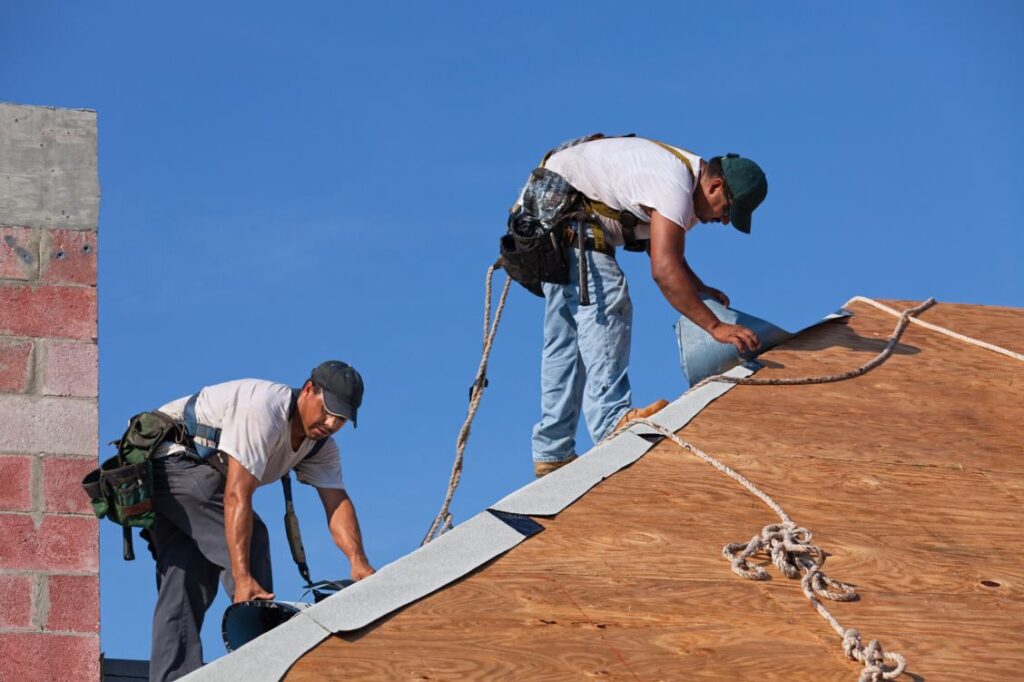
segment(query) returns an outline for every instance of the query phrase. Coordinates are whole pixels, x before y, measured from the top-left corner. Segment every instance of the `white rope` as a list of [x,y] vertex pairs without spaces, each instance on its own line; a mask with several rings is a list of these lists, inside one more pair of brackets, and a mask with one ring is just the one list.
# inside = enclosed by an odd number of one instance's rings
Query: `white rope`
[[878,640],[871,640],[866,646],[862,644],[858,630],[844,628],[822,603],[821,598],[837,601],[850,601],[858,598],[854,586],[830,579],[822,570],[826,554],[811,542],[812,536],[808,530],[797,526],[777,502],[741,474],[655,422],[641,418],[632,420],[624,428],[637,424],[642,424],[671,440],[677,445],[732,479],[758,498],[778,515],[782,523],[767,525],[747,543],[729,543],[723,549],[723,556],[729,561],[734,572],[747,579],[762,580],[769,578],[767,572],[758,565],[749,563],[749,559],[758,552],[766,553],[783,574],[791,578],[801,577],[802,591],[822,618],[829,624],[841,639],[844,653],[848,658],[862,663],[864,667],[858,682],[880,682],[897,678],[905,670],[906,660],[900,653],[884,651]]
[[[1024,355],[999,346],[964,335],[944,327],[927,322],[917,318],[912,318],[910,322],[953,338],[1020,361],[1024,361]],[[843,307],[849,306],[851,303],[858,302],[866,304],[893,315],[900,316],[901,312],[872,299],[860,296],[853,296]]]
[[483,341],[482,356],[471,391],[467,416],[458,434],[456,446],[456,453],[444,501],[428,532],[421,543],[421,547],[452,528],[452,516],[448,511],[461,477],[464,453],[470,432],[470,427],[481,402],[486,382],[486,374],[487,364],[505,304],[510,285],[512,279],[507,277],[502,290],[492,323],[490,318],[492,294],[492,282],[495,266],[491,265],[487,271],[485,290],[485,302],[483,322]]

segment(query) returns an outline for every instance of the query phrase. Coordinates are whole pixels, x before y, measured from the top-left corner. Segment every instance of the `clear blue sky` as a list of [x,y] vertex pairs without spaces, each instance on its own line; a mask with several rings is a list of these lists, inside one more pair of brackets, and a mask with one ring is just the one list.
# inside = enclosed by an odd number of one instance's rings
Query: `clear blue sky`
[[[0,97],[11,102],[97,109],[102,193],[100,231],[100,443],[116,438],[130,415],[219,381],[252,376],[299,384],[318,361],[335,356],[355,364],[368,384],[359,429],[340,433],[346,482],[359,510],[369,555],[378,567],[415,549],[441,502],[480,349],[483,280],[511,201],[543,151],[565,139],[592,132],[638,132],[709,156],[735,150],[757,160],[767,172],[771,189],[748,237],[718,225],[699,226],[687,239],[689,261],[705,281],[726,290],[736,306],[786,326],[830,311],[854,295],[1024,306],[1022,272],[1024,11],[1018,2],[798,2],[510,3],[34,2],[15,0],[0,5]],[[490,387],[473,431],[454,512],[459,522],[531,480],[529,433],[537,415],[542,303],[518,288],[512,294],[491,362]],[[104,522],[102,532],[102,647],[110,657],[148,658],[154,566],[143,552],[134,564],[121,561],[118,529]],[[653,286],[642,255],[623,255],[635,306],[632,379],[638,403],[685,391],[671,326],[677,317]],[[315,577],[347,577],[348,563],[331,544],[314,491],[301,485],[297,492],[307,551]],[[256,503],[277,542],[273,558],[278,597],[297,599],[300,584],[284,543],[280,486],[261,490]],[[220,656],[221,596],[204,630],[207,658]]]

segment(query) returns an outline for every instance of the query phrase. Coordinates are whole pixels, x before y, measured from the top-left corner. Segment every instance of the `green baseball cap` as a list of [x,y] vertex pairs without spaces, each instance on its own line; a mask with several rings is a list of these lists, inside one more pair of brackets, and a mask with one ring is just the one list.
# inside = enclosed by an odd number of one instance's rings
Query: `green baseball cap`
[[750,234],[752,213],[766,197],[768,187],[765,175],[760,167],[753,161],[730,152],[721,158],[722,166],[726,181],[732,196],[729,219],[731,224],[741,232]]

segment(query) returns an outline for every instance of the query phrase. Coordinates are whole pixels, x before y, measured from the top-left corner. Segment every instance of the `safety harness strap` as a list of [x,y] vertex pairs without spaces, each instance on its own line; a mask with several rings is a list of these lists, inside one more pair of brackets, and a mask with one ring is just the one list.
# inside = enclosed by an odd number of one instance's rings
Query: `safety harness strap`
[[[216,453],[222,429],[198,423],[196,415],[196,404],[199,392],[187,399],[183,414],[183,422],[186,432],[191,438],[195,451],[202,459],[207,460]],[[311,584],[311,579],[303,548],[297,515],[294,510],[291,486],[290,472],[286,472],[281,479],[285,500],[285,527],[291,553],[301,577],[306,581],[307,585]],[[288,414],[289,423],[295,413],[300,391],[292,388]],[[302,459],[307,460],[316,455],[328,441],[329,437],[318,440],[307,455]]]
[[207,425],[198,423],[196,415],[196,404],[199,392],[191,396],[186,403],[183,413],[183,421],[187,434],[191,437],[195,450],[199,457],[205,460],[217,452],[221,430]]

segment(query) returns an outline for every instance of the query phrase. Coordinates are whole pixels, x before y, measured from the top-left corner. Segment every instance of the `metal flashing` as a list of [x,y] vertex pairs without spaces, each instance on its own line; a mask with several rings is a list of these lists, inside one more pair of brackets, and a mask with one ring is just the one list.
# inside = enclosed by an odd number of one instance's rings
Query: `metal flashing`
[[[680,361],[685,376],[691,386],[710,376],[721,373],[754,358],[753,354],[740,354],[732,345],[718,343],[706,332],[682,315],[675,326],[680,353]],[[849,312],[841,309],[821,319],[811,320],[793,334],[765,320],[736,309],[728,308],[713,299],[704,298],[704,302],[722,322],[742,325],[754,330],[761,342],[760,354],[823,322],[849,316]]]

